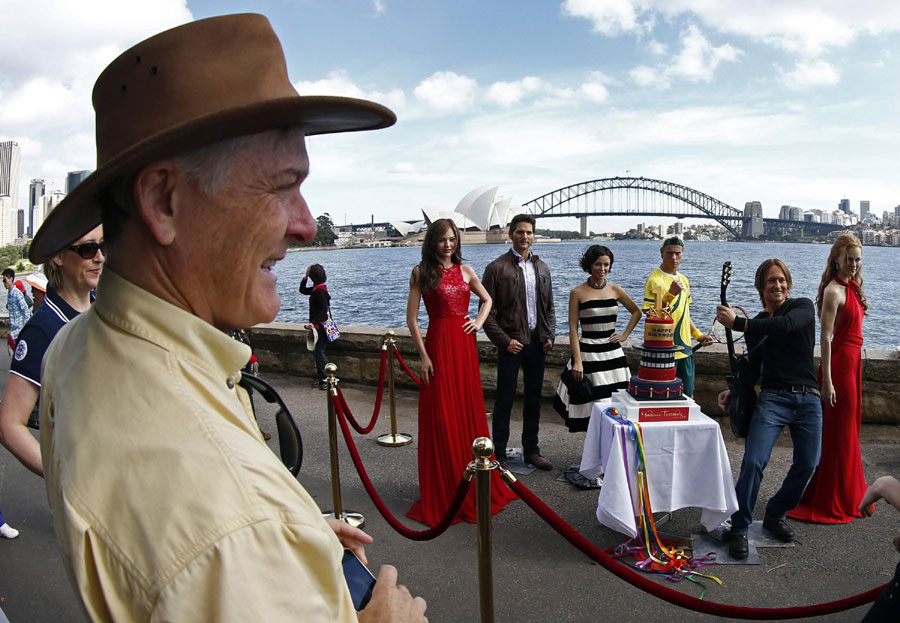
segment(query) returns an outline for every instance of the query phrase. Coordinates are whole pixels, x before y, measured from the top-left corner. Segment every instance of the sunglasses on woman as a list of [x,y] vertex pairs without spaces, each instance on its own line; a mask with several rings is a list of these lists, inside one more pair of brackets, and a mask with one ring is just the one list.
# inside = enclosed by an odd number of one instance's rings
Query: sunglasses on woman
[[98,250],[105,255],[104,248],[104,241],[98,242],[87,242],[82,244],[69,246],[68,249],[80,255],[84,260],[89,260],[94,258]]

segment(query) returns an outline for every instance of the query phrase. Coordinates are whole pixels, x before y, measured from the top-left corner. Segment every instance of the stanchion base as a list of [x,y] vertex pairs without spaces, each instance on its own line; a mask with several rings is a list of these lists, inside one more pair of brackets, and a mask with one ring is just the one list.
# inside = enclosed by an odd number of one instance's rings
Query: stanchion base
[[[342,520],[351,526],[362,529],[365,525],[365,519],[362,514],[351,510],[344,510],[342,513]],[[323,517],[328,518],[335,518],[335,513],[330,510],[322,512]]]
[[379,436],[376,441],[379,445],[391,447],[397,447],[406,445],[412,442],[413,439],[411,435],[400,433],[395,434],[387,434]]

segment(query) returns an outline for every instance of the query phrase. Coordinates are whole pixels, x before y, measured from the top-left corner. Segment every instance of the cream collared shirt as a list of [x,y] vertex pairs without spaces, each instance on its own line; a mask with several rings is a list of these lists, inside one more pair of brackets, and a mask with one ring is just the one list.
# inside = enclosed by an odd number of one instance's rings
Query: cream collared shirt
[[251,412],[246,393],[236,385],[251,350],[195,316],[169,304],[105,269],[102,274],[96,304],[60,331],[45,357],[41,403],[42,452],[48,496],[67,572],[91,621],[223,621],[310,622],[357,621],[341,568],[342,548],[314,501],[265,444]]

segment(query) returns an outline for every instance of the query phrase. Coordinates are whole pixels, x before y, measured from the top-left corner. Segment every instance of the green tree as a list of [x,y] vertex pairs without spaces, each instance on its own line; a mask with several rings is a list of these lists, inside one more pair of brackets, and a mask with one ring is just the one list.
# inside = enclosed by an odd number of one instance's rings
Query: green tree
[[317,226],[318,224],[317,234],[311,242],[312,246],[332,246],[337,237],[333,230],[334,225],[329,213],[325,213],[317,218]]

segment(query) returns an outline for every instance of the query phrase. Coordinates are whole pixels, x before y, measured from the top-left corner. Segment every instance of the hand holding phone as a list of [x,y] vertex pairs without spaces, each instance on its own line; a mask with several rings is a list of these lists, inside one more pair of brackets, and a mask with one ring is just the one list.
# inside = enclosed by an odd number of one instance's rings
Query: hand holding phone
[[376,579],[368,569],[350,549],[345,549],[343,555],[342,564],[345,577],[350,592],[354,607],[358,611],[362,610],[368,603],[371,598],[373,589]]

